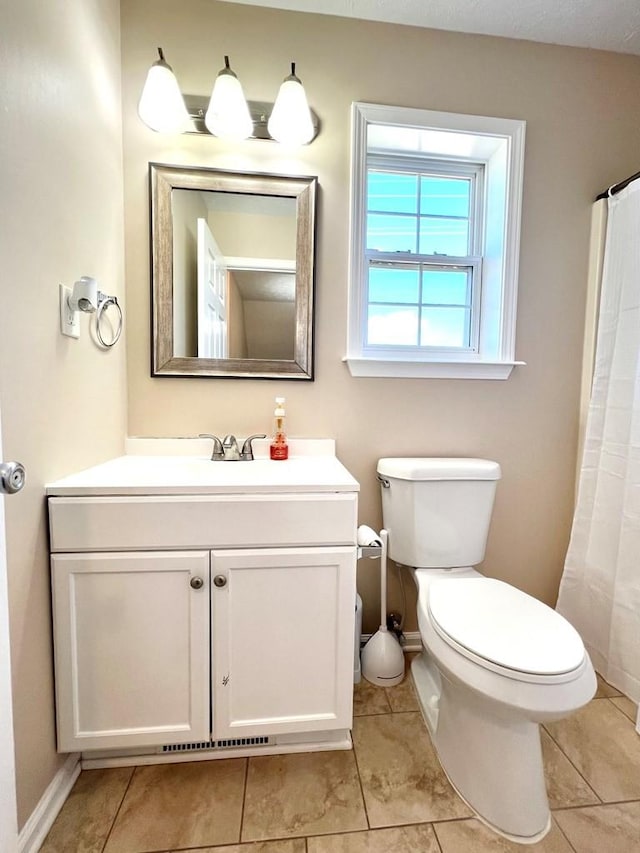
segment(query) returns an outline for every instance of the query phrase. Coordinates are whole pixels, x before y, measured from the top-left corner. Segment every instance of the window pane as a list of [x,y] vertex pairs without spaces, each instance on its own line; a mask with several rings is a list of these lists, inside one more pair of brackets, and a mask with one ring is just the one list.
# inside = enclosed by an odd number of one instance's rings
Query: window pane
[[446,219],[434,219],[426,217],[420,217],[420,242],[419,253],[424,254],[439,254],[453,256],[466,256],[468,252],[468,220]]
[[367,209],[371,210],[387,212],[417,213],[417,175],[414,174],[368,171],[367,200]]
[[418,342],[418,308],[370,305],[368,312],[367,343],[371,345],[399,345],[416,346]]
[[416,252],[416,221],[415,217],[381,214],[367,214],[367,248],[382,251],[405,252]]
[[470,301],[470,277],[467,270],[430,270],[423,273],[422,303],[457,305],[467,305]]
[[469,310],[462,308],[426,308],[422,310],[421,325],[421,346],[470,347],[468,324]]
[[471,181],[467,179],[457,179],[422,176],[421,181],[420,214],[426,214],[444,216],[469,217]]
[[419,300],[419,271],[417,267],[405,267],[401,268],[372,266],[369,271],[369,287],[368,298],[369,302],[411,303],[416,304]]

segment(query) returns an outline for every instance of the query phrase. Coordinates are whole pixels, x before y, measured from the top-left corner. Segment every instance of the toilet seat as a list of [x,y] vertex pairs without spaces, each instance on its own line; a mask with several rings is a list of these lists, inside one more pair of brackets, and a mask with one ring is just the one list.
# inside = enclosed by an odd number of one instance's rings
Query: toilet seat
[[499,580],[480,577],[434,580],[429,585],[427,600],[428,613],[434,629],[445,642],[466,657],[491,670],[529,681],[561,681],[573,676],[584,662],[585,650],[579,634],[565,619],[549,607],[531,596]]

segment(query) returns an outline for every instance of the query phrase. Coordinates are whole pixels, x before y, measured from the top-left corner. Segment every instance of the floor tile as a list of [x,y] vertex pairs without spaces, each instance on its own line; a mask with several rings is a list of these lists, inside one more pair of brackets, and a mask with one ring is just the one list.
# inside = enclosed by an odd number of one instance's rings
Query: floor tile
[[105,849],[105,853],[130,853],[235,843],[239,841],[246,765],[246,759],[220,759],[210,761],[137,767]]
[[100,853],[127,788],[133,772],[133,768],[116,768],[87,771],[83,771],[76,781],[70,794],[40,849],[41,853]]
[[390,826],[469,816],[470,811],[454,792],[439,764],[420,714],[415,712],[380,716],[360,717],[354,721],[353,737],[370,827]]
[[559,825],[575,849],[579,853],[601,853],[606,850],[615,853],[629,853],[640,850],[640,801],[620,804],[597,806],[556,812],[555,817]]
[[368,828],[353,750],[254,757],[249,760],[241,841],[355,831]]
[[608,802],[640,798],[640,740],[631,721],[627,718],[607,699],[594,699],[587,706],[566,719],[545,725],[552,737],[602,800]]
[[594,804],[599,803],[599,799],[584,779],[549,735],[542,728],[541,737],[545,778],[550,809]]
[[389,713],[391,709],[385,688],[374,685],[369,682],[363,677],[359,683],[354,686],[353,705],[353,712],[354,716]]
[[271,841],[259,841],[242,844],[237,844],[203,848],[194,848],[187,850],[172,851],[172,853],[306,853],[305,838],[298,838],[296,839],[291,839]]
[[307,847],[308,853],[419,853],[440,853],[432,826],[427,824],[373,830],[340,835],[307,838]]
[[409,668],[404,679],[400,684],[393,687],[385,688],[389,703],[393,712],[400,712],[419,711],[419,707],[417,697],[413,685]]
[[597,681],[597,690],[594,698],[599,698],[616,697],[622,695],[619,690],[606,682],[598,673],[596,673]]
[[540,842],[524,845],[510,841],[495,833],[476,819],[434,824],[434,828],[443,853],[524,853],[573,853],[572,848],[562,834],[557,825],[553,823],[549,832]]
[[635,724],[637,718],[638,710],[638,705],[624,695],[619,697],[611,697],[610,701],[630,719]]

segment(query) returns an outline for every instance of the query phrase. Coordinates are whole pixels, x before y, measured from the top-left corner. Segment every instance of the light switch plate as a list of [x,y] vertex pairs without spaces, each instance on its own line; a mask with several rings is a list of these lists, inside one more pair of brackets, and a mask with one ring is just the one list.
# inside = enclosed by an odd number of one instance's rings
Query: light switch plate
[[76,339],[80,337],[80,325],[79,312],[71,310],[68,305],[68,300],[72,292],[70,287],[60,284],[59,288],[60,300],[60,330],[62,335],[72,337]]

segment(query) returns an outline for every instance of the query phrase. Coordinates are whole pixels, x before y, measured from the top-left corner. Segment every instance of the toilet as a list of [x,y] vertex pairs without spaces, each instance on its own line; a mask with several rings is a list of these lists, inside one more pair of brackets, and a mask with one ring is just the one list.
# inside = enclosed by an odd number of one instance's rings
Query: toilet
[[590,701],[596,690],[595,672],[579,635],[565,619],[540,601],[501,581],[483,577],[474,567],[483,561],[500,466],[495,462],[482,459],[442,458],[382,458],[376,466],[382,494],[383,523],[388,533],[388,556],[411,570],[418,590],[418,620],[423,652],[412,660],[411,672],[425,721],[441,765],[454,788],[476,815],[498,833],[521,844],[535,843],[545,836],[551,825],[543,769],[539,724],[564,718]]

